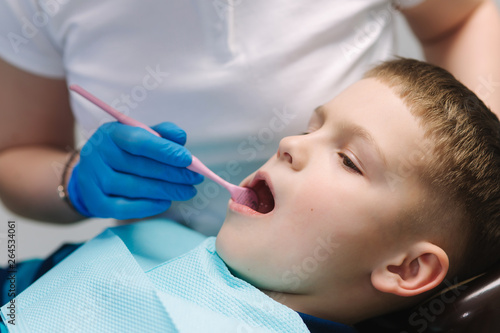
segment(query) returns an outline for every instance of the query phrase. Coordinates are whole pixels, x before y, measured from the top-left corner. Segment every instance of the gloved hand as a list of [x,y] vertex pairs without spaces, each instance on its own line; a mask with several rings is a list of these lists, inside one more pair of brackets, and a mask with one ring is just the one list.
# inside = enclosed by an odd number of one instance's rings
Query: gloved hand
[[119,219],[140,218],[155,215],[168,209],[173,201],[191,199],[196,193],[194,186],[203,180],[204,177],[185,168],[192,161],[190,152],[183,146],[186,141],[186,133],[174,124],[166,122],[152,128],[162,136],[162,139],[143,129],[114,122],[104,124],[95,132],[81,150],[79,161],[73,170],[68,185],[68,196],[74,207],[83,215],[91,217],[110,217]]

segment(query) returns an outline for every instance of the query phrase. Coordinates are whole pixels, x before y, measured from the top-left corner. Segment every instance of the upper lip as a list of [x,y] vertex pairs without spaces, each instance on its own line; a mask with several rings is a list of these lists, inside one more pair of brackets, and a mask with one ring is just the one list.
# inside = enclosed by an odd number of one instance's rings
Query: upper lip
[[273,197],[275,198],[275,195],[273,185],[268,174],[267,173],[262,171],[258,171],[250,182],[250,183],[245,186],[251,188],[252,188],[260,181],[265,181]]

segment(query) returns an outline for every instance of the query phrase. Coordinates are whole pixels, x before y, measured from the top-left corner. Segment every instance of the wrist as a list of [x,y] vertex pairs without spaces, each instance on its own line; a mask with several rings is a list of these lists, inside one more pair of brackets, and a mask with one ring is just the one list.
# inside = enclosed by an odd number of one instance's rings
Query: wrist
[[58,194],[61,199],[66,202],[69,207],[78,213],[80,213],[74,206],[71,200],[70,200],[68,187],[70,179],[72,175],[72,172],[76,164],[78,164],[79,158],[79,150],[74,150],[67,159],[62,171],[60,182],[57,188]]
[[73,168],[71,175],[68,182],[67,189],[67,194],[68,200],[72,208],[80,214],[84,216],[91,217],[93,216],[87,209],[85,205],[81,199],[82,197],[79,189],[77,180],[78,174],[78,162]]

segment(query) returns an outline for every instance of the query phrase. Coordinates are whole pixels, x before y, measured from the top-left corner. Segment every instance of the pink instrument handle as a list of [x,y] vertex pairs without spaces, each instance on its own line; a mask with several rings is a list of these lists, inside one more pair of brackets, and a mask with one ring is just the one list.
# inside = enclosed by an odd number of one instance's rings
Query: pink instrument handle
[[146,125],[132,118],[127,116],[110,106],[78,85],[74,84],[70,85],[69,89],[79,94],[103,110],[112,116],[116,119],[121,123],[128,125],[142,128],[159,137],[161,137],[159,134]]
[[192,155],[192,163],[186,168],[188,169],[195,172],[199,173],[209,178],[224,187],[231,192],[232,187],[237,187],[237,186],[226,181],[222,178],[216,174],[202,163],[198,158]]
[[[146,125],[132,118],[125,115],[104,102],[87,91],[78,85],[74,84],[70,85],[69,89],[79,94],[106,112],[116,119],[121,123],[128,125],[142,128],[159,137],[161,137],[159,134]],[[223,186],[229,190],[236,186],[226,181],[213,172],[207,167],[197,158],[192,155],[192,163],[186,168],[204,175]]]

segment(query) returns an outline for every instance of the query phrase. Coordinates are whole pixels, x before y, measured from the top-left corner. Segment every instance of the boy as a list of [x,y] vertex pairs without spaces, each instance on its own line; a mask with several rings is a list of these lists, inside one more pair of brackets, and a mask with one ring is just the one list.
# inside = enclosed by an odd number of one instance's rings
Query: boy
[[[24,328],[10,324],[9,329],[23,331],[78,325],[86,331],[166,331],[221,332],[286,331],[305,332],[319,322],[332,329],[349,332],[348,325],[414,305],[426,297],[447,279],[470,277],[483,271],[498,260],[500,228],[496,222],[500,206],[500,123],[476,96],[442,69],[413,60],[395,60],[380,65],[368,72],[365,78],[315,110],[306,134],[282,139],[275,156],[241,184],[257,191],[260,202],[258,212],[230,200],[227,217],[216,239],[208,238],[192,251],[159,265],[152,260],[151,247],[156,236],[148,233],[146,241],[139,241],[137,228],[127,235],[123,228],[109,231],[85,245],[17,298],[19,322]],[[9,303],[2,308],[3,321],[9,321]],[[170,241],[190,232],[178,229],[179,236],[171,236]],[[80,318],[83,303],[87,322]]]
[[[500,207],[500,128],[497,118],[469,91],[444,71],[430,65],[410,60],[399,60],[383,64],[368,72],[365,79],[353,85],[327,104],[316,109],[305,136],[287,137],[281,141],[277,154],[255,174],[242,183],[251,187],[261,179],[266,181],[274,194],[275,208],[271,213],[262,215],[247,214],[234,203],[230,203],[228,217],[217,237],[217,252],[235,274],[261,289],[279,292],[285,304],[296,310],[331,320],[353,324],[364,319],[406,307],[425,297],[446,278],[459,277],[463,279],[478,273],[498,260],[500,229],[496,221]],[[316,266],[311,259],[318,251],[318,242],[326,237],[336,244],[333,253],[323,252]]]

